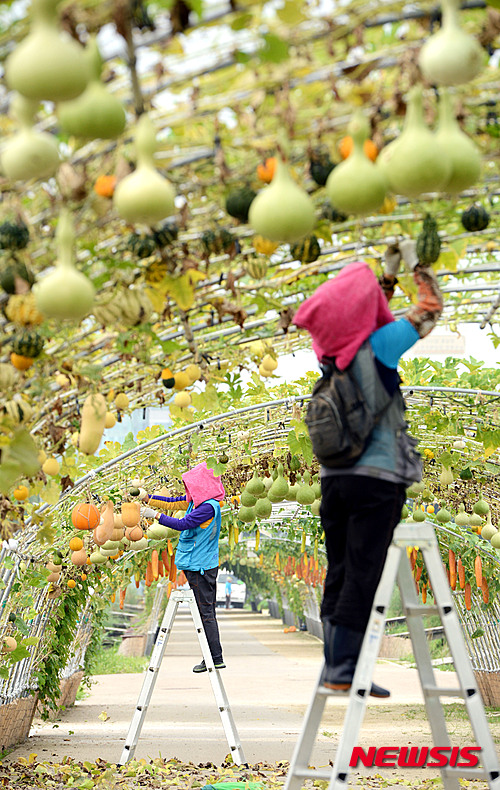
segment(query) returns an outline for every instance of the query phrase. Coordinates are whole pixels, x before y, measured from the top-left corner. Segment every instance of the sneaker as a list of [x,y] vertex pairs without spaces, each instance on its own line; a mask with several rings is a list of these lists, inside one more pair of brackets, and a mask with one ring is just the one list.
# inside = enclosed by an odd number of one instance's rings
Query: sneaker
[[[207,671],[207,668],[204,659],[201,662],[193,667],[193,673],[202,673]],[[222,659],[221,659],[214,663],[215,669],[219,670],[227,667],[226,666]]]

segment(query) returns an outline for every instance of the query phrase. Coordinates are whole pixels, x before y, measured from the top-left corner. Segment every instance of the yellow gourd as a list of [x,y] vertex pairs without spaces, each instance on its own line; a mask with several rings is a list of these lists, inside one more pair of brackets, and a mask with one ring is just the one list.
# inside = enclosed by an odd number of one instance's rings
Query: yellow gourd
[[57,15],[58,0],[32,0],[31,9],[31,30],[7,59],[5,66],[5,76],[8,86],[29,98],[56,102],[69,100],[79,95],[85,88],[89,78],[89,73],[83,49],[69,34],[58,30]]
[[134,527],[138,525],[140,520],[140,506],[138,502],[131,502],[127,503],[122,503],[121,510],[121,515],[123,523],[126,528],[130,528]]
[[114,399],[114,403],[115,407],[119,410],[124,410],[128,408],[129,404],[129,400],[128,396],[124,393],[118,393]]
[[104,431],[107,409],[105,397],[98,393],[87,395],[81,413],[81,423],[78,442],[79,451],[92,456],[98,448]]
[[55,476],[59,473],[60,465],[56,458],[52,457],[48,457],[45,461],[42,466],[42,470],[46,475],[51,476]]
[[106,412],[105,423],[105,428],[108,429],[114,427],[117,421],[115,415],[111,412],[107,411],[109,412]]
[[191,403],[191,395],[187,392],[178,392],[174,397],[174,405],[178,407],[183,408],[188,407]]
[[73,551],[70,558],[72,563],[77,566],[81,566],[86,565],[88,556],[86,551],[83,547],[79,550]]
[[120,216],[129,223],[143,223],[151,225],[173,214],[175,210],[175,192],[170,182],[158,173],[154,164],[154,155],[156,148],[156,137],[152,121],[147,114],[143,114],[137,122],[135,141],[138,164],[136,170],[121,180],[116,187],[113,197],[114,206]]

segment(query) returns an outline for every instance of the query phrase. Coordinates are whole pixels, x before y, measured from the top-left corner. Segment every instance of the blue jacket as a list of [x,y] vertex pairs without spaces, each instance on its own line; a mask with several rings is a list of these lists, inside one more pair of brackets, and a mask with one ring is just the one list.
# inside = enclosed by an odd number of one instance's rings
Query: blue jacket
[[[181,532],[175,555],[175,562],[178,569],[196,571],[203,573],[207,570],[219,567],[219,539],[221,527],[221,514],[220,503],[216,500],[210,499],[206,501],[213,507],[215,515],[209,525],[204,528],[200,526],[192,529],[185,530]],[[193,503],[190,502],[187,513],[193,511]]]

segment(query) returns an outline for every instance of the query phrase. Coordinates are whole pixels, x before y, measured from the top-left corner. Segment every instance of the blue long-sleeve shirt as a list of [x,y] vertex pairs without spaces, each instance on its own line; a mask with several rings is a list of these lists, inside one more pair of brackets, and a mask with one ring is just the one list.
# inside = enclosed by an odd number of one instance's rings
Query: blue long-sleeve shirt
[[[207,502],[201,504],[183,517],[179,519],[168,516],[165,514],[161,514],[158,520],[161,525],[180,531],[182,531],[195,528],[208,521],[212,521],[214,517],[215,513],[213,506]],[[176,497],[167,497],[156,495],[151,499],[168,502],[175,502],[186,501],[187,497],[185,495]]]

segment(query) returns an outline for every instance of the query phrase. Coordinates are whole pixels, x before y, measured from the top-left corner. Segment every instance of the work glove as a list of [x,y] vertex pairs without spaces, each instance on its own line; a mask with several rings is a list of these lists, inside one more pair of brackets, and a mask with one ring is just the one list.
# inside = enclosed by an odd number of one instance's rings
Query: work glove
[[401,260],[401,253],[397,241],[389,244],[384,254],[384,274],[395,278],[398,272]]
[[154,510],[153,508],[147,507],[141,507],[140,509],[140,513],[141,517],[143,517],[147,519],[158,519],[159,515],[158,511]]
[[406,268],[412,273],[419,262],[416,251],[416,241],[412,239],[407,239],[399,242],[399,249]]

